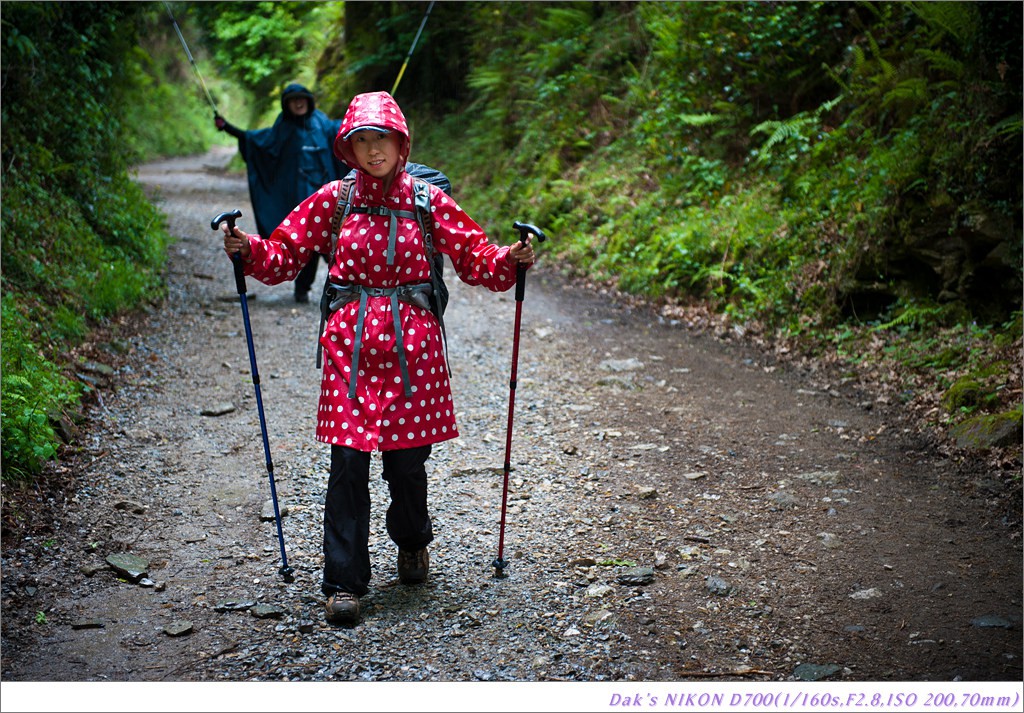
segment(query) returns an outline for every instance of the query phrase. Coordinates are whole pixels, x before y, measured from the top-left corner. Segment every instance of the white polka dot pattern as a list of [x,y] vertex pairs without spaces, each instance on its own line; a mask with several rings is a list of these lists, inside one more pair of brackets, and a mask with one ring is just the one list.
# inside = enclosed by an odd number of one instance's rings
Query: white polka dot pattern
[[[364,451],[415,447],[454,438],[458,433],[438,320],[428,310],[403,302],[398,303],[412,395],[407,397],[403,385],[389,298],[371,296],[367,301],[355,399],[347,398],[359,304],[358,300],[345,304],[329,318],[320,340],[323,350],[323,372],[316,424],[316,438],[325,443],[345,445]],[[429,281],[430,271],[417,221],[399,218],[394,265],[386,265],[389,218],[359,213],[350,215],[342,228],[330,271],[331,281],[383,288]],[[329,183],[296,207],[266,241],[250,236],[252,255],[245,272],[269,285],[292,279],[316,252],[330,251],[330,226],[341,181]],[[515,267],[507,258],[508,248],[490,244],[483,230],[447,195],[431,185],[435,248],[447,255],[461,280],[496,292],[510,289],[515,283]],[[408,154],[408,129],[402,114],[384,91],[354,98],[335,144],[337,152],[341,136],[356,125],[382,125],[407,137],[401,166]],[[413,204],[413,180],[402,170],[385,196],[382,182],[358,171],[352,200],[354,206],[390,206],[411,211]],[[454,279],[449,269],[445,278]]]

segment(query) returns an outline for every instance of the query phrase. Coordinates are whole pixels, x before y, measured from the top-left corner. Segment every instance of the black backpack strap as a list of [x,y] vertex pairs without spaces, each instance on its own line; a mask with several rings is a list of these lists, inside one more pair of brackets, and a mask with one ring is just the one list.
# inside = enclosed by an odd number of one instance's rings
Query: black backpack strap
[[355,180],[351,178],[347,178],[342,180],[339,190],[339,196],[335,211],[332,217],[331,226],[331,258],[333,259],[340,233],[341,227],[348,216],[353,210],[351,201],[354,190]]
[[428,260],[432,261],[435,255],[432,232],[432,221],[430,201],[429,185],[422,179],[414,178],[414,201],[416,209],[416,218],[419,224],[424,241]]
[[328,292],[330,280],[329,270],[334,261],[334,257],[341,229],[345,220],[352,211],[351,201],[355,182],[354,178],[347,177],[342,180],[339,190],[338,201],[331,222],[330,245],[330,259],[328,263],[328,274],[325,280],[320,302],[321,319],[317,339],[316,368],[321,368],[322,346],[320,342],[329,312],[329,301]]
[[436,315],[439,321],[442,334],[442,344],[446,366],[450,378],[451,372],[447,346],[447,338],[443,315],[444,309],[441,303],[441,298],[443,286],[441,282],[441,272],[443,268],[443,254],[435,250],[433,242],[433,222],[430,199],[430,189],[428,183],[422,179],[414,176],[414,202],[416,209],[416,215],[424,242],[426,256],[430,265],[431,279],[431,284],[435,301],[437,305]]

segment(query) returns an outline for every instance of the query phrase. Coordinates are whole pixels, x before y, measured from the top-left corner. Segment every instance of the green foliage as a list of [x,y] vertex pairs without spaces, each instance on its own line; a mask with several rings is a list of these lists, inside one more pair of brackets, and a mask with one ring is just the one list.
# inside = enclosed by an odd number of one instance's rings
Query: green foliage
[[596,562],[597,566],[614,567],[622,566],[629,567],[636,567],[636,562],[627,559],[619,558],[608,558]]
[[802,112],[784,120],[770,120],[759,124],[751,129],[751,134],[762,133],[768,134],[767,140],[755,153],[758,162],[766,163],[775,157],[773,149],[779,145],[788,145],[790,150],[783,159],[792,164],[802,155],[809,151],[815,138],[822,138],[821,127],[823,116],[829,114],[842,99],[838,96],[810,112]]
[[311,47],[318,49],[322,46],[322,35],[312,32],[335,12],[328,3],[265,1],[261,2],[209,2],[176,4],[183,12],[174,11],[180,23],[183,17],[188,18],[195,29],[203,31],[202,43],[211,50],[216,73],[234,81],[251,96],[253,113],[250,120],[254,123],[269,112],[280,111],[280,92],[286,84],[293,81],[309,81],[303,75],[313,63],[309,55]]
[[0,280],[3,294],[2,411],[3,477],[25,479],[38,472],[44,462],[57,456],[59,443],[54,423],[75,407],[85,388],[65,375],[69,353],[97,323],[124,310],[161,297],[159,274],[169,240],[161,217],[128,174],[140,144],[127,142],[122,118],[139,98],[136,29],[149,8],[145,4],[85,3],[15,3],[4,6],[2,58],[5,82],[1,121],[3,164],[0,230],[4,267]]
[[[640,118],[636,129],[645,140],[658,144],[667,168],[682,155],[697,154],[710,159],[738,160],[748,152],[750,128],[768,120],[780,121],[793,114],[818,107],[826,96],[835,94],[818,68],[835,60],[841,44],[840,8],[826,3],[644,3],[637,9],[644,29],[650,34],[651,60],[631,90]],[[706,117],[698,124],[689,117]]]
[[2,432],[2,451],[4,455],[4,478],[26,479],[39,471],[41,463],[54,457],[58,440],[53,427],[54,420],[62,414],[62,410],[74,404],[80,396],[82,388],[79,384],[64,377],[56,364],[42,356],[39,345],[29,340],[33,331],[30,320],[22,311],[14,296],[6,292],[2,299],[2,316],[4,335],[0,356],[2,363],[2,390],[0,394],[3,421]]
[[143,41],[124,57],[128,71],[135,78],[136,86],[132,94],[131,109],[122,116],[125,126],[123,135],[133,154],[144,160],[167,156],[195,154],[205,152],[217,134],[212,121],[213,110],[198,80],[185,84],[177,80],[182,71],[191,73],[184,50],[180,47],[168,15],[155,6],[153,10],[140,18],[139,31]]
[[[477,94],[472,109],[481,118],[469,128],[474,143],[499,146],[511,150],[515,162],[505,168],[478,155],[476,168],[488,179],[503,168],[522,173],[540,181],[553,180],[598,147],[607,144],[616,131],[626,126],[620,92],[638,50],[637,40],[629,31],[629,16],[622,6],[598,3],[514,3],[504,6],[499,27],[492,27],[495,42],[482,47],[487,50],[474,65],[466,82]],[[484,13],[477,21],[481,30],[495,19]]]
[[[1007,314],[1019,314],[1021,287],[1021,90],[1020,5],[1005,3],[645,3],[627,6],[567,3],[484,4],[467,32],[478,38],[468,83],[473,98],[466,113],[419,134],[466,193],[463,203],[486,224],[504,225],[508,215],[526,215],[555,237],[542,251],[563,272],[655,298],[702,299],[737,320],[755,319],[801,340],[808,350],[838,349],[852,362],[870,361],[876,339],[889,346],[885,353],[912,373],[975,372],[982,367],[966,355],[992,353],[975,332],[985,331],[991,343],[1015,342]],[[966,263],[959,293],[919,266],[910,280],[907,268],[945,250],[990,250],[995,272],[971,276]],[[961,248],[965,225],[987,223],[985,242]],[[1009,386],[984,379],[986,394]],[[932,247],[948,239],[955,248]]]
[[[1020,341],[1022,101],[1020,3],[746,3],[468,2],[436,4],[398,94],[412,126],[415,160],[440,166],[453,178],[459,200],[500,243],[512,241],[512,216],[542,225],[551,237],[543,258],[564,272],[658,299],[702,300],[736,320],[752,320],[802,341],[808,350],[834,350],[863,366],[880,351],[912,373],[930,373],[945,389],[964,376],[982,385],[976,408],[988,408],[988,394],[1009,387],[984,356]],[[3,290],[15,300],[23,344],[36,346],[57,367],[58,344],[80,341],[95,321],[147,298],[167,244],[158,219],[125,175],[126,167],[143,156],[202,149],[211,137],[208,102],[159,5],[147,3],[7,3],[3,18]],[[321,107],[336,117],[354,92],[390,88],[423,17],[424,3],[172,3],[213,94],[234,119],[250,106],[252,124],[276,113],[280,88],[290,80],[324,88]],[[55,407],[31,411],[52,420],[64,406],[53,387]],[[946,254],[968,255],[959,265],[941,261]]]

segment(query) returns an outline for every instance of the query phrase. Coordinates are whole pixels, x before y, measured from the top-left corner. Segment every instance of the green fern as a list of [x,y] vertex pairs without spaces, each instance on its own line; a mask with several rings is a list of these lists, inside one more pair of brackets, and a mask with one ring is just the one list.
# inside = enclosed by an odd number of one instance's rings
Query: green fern
[[1007,117],[989,128],[986,133],[986,141],[1019,137],[1024,131],[1024,121],[1021,114],[1014,115],[1016,116]]
[[507,77],[501,70],[485,66],[477,68],[471,72],[467,79],[468,86],[485,94],[493,92],[500,89],[506,85]]
[[915,326],[920,328],[934,322],[935,318],[941,317],[943,311],[941,307],[929,305],[909,305],[901,310],[893,319],[888,322],[874,326],[873,331],[878,332],[887,331],[893,328]]
[[574,37],[586,31],[593,21],[592,13],[581,9],[569,8],[556,6],[548,9],[539,24],[551,37]]
[[699,114],[678,114],[677,119],[680,124],[686,126],[704,126],[719,123],[726,118],[720,114],[704,113]]
[[759,133],[765,133],[769,134],[768,138],[760,148],[758,158],[759,162],[767,161],[771,156],[771,151],[773,147],[791,140],[795,140],[802,143],[809,143],[809,137],[819,127],[822,115],[826,114],[836,107],[842,99],[842,94],[819,106],[812,112],[805,112],[797,114],[785,120],[769,120],[755,126],[751,131],[751,135]]
[[892,63],[887,60],[883,57],[883,53],[877,41],[871,33],[867,33],[866,36],[873,55],[878,63],[878,65],[882,72],[882,78],[887,81],[890,81],[896,77],[896,70]]
[[918,49],[916,52],[917,55],[928,61],[931,68],[955,78],[961,78],[965,72],[965,66],[961,61],[957,60],[945,53],[937,50],[927,49]]
[[883,96],[882,105],[886,107],[898,102],[905,102],[920,103],[928,100],[928,81],[922,77],[914,77],[900,82],[892,89]]
[[949,2],[910,2],[907,6],[929,26],[938,28],[952,36],[962,45],[970,43],[977,38],[980,26],[980,15],[975,3]]
[[790,139],[796,138],[801,140],[805,138],[805,129],[812,127],[816,124],[816,120],[813,116],[797,115],[786,120],[780,121],[772,120],[764,122],[754,127],[751,133],[766,132],[772,132],[761,148],[761,157],[767,157],[773,147]]

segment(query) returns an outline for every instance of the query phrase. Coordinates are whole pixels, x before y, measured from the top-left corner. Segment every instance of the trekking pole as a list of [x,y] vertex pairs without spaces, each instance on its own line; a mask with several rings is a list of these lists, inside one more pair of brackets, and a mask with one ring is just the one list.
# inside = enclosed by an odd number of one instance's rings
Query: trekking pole
[[200,83],[213,110],[215,115],[218,114],[217,108],[209,91],[196,64],[171,10],[170,4],[165,1],[164,3],[177,35],[182,45],[186,55]]
[[400,81],[404,73],[426,23],[433,6],[434,6],[434,0],[431,0],[412,43],[391,91],[391,95],[394,96]]
[[[247,302],[247,293],[241,254],[237,252],[231,255],[235,280],[243,315],[251,369],[252,381],[254,386],[261,428],[265,456],[274,510],[282,563],[279,573],[287,583],[294,582],[294,569],[288,565],[286,556],[284,538],[275,484],[273,468],[260,388],[260,380],[256,360]],[[211,228],[217,231],[221,223],[226,222],[232,231],[235,226],[235,221],[243,215],[239,209],[217,215],[211,222]]]
[[[503,557],[509,475],[511,468],[511,459],[512,429],[517,378],[517,371],[522,305],[524,297],[527,266],[521,263],[517,267],[515,298],[516,302],[508,411],[505,452],[499,541],[497,556],[492,565],[495,569],[495,577],[501,578],[507,565]],[[536,236],[539,242],[543,242],[546,238],[545,234],[535,226],[517,221],[512,226],[520,232],[520,241],[524,246],[529,243],[531,234]]]

